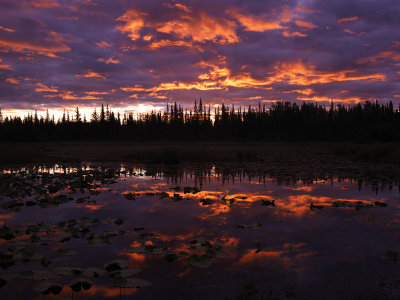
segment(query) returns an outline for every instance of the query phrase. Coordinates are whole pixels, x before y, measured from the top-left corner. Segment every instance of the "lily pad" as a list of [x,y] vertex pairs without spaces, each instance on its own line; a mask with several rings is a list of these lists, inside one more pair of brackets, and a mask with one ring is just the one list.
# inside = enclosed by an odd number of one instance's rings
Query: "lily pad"
[[200,257],[196,255],[193,255],[188,258],[188,264],[194,267],[201,268],[207,268],[211,266],[212,265],[212,261],[211,257],[206,254],[205,254]]
[[70,248],[65,248],[61,249],[58,249],[57,252],[59,255],[68,256],[72,256],[77,254],[78,253],[74,250]]
[[92,287],[93,283],[88,279],[84,278],[77,278],[73,280],[68,284],[74,292],[79,292],[83,289],[84,290],[88,290]]
[[21,279],[28,280],[32,280],[36,281],[43,280],[50,280],[58,277],[56,273],[51,271],[41,270],[37,270],[33,271],[25,271],[18,273],[18,277]]
[[60,294],[63,288],[63,285],[53,282],[41,282],[35,286],[35,291],[36,291],[45,295],[47,295],[51,294],[56,295]]
[[116,219],[114,223],[118,225],[122,225],[125,219],[124,217],[120,217],[116,218]]
[[398,258],[398,254],[397,252],[392,250],[388,250],[383,256],[383,259],[388,260],[390,260],[396,262]]
[[129,264],[130,263],[126,260],[118,259],[120,260],[114,260],[109,262],[104,265],[106,271],[110,273],[115,271],[127,268]]
[[82,276],[87,277],[99,277],[105,275],[105,271],[102,269],[94,267],[89,267],[83,270],[85,271],[82,272]]
[[114,277],[115,278],[127,278],[137,274],[142,271],[140,270],[142,269],[125,269],[123,270],[119,270],[110,274],[110,276]]
[[58,267],[53,270],[59,275],[66,276],[73,276],[80,275],[83,273],[83,269],[75,267]]
[[142,279],[134,278],[119,278],[114,281],[114,285],[115,287],[124,288],[140,288],[144,287],[151,286],[151,282]]

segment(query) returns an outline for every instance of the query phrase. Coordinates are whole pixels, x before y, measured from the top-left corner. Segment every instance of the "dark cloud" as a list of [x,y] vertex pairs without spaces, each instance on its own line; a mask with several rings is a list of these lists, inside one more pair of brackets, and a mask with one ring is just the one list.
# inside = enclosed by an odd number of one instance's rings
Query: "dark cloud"
[[400,71],[400,3],[396,0],[355,0],[317,1],[313,0],[261,1],[218,1],[212,0],[192,1],[64,0],[42,0],[4,1],[0,2],[0,107],[4,109],[35,109],[72,107],[78,105],[88,108],[106,102],[129,112],[140,104],[144,107],[162,107],[166,102],[176,101],[186,105],[201,97],[204,102],[213,104],[222,102],[245,106],[263,101],[268,104],[272,100],[338,102],[350,103],[370,99],[400,103],[399,81]]

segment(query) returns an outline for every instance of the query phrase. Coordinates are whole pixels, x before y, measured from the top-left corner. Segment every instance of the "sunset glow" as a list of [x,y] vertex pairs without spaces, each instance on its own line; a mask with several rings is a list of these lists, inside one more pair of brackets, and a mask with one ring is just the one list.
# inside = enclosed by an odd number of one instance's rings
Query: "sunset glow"
[[56,0],[31,0],[19,1],[3,0],[0,15],[0,106],[5,114],[24,115],[35,110],[45,114],[47,108],[58,117],[61,111],[78,106],[88,112],[104,103],[122,112],[132,112],[132,108],[140,108],[140,112],[160,109],[175,101],[190,108],[195,100],[201,98],[205,104],[256,105],[260,102],[287,101],[297,102],[316,101],[325,105],[331,101],[348,104],[377,99],[384,103],[390,101],[396,105],[400,104],[399,92],[400,56],[399,23],[400,4],[395,0],[375,1],[323,1],[301,0],[279,1],[248,1],[241,3],[233,1],[123,1],[87,0],[78,1]]

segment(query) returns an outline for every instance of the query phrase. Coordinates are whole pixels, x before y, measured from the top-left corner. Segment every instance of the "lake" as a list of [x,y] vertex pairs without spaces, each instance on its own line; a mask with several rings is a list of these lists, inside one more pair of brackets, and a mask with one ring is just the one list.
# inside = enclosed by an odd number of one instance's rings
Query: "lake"
[[400,269],[397,261],[400,248],[400,196],[398,184],[358,178],[345,177],[294,179],[259,173],[249,174],[241,170],[223,172],[214,166],[207,168],[192,166],[164,169],[128,166],[50,166],[3,169],[0,176],[0,248],[1,252],[0,299],[44,299],[72,299],[223,299],[373,299],[400,299]]

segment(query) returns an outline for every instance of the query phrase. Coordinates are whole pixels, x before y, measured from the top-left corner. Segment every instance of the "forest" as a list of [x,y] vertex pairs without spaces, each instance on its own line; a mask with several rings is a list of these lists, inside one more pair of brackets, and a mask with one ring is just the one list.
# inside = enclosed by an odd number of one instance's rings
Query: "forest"
[[368,101],[354,105],[332,104],[328,107],[315,103],[305,103],[299,104],[287,102],[277,102],[268,108],[260,103],[257,107],[242,107],[228,106],[223,104],[217,107],[211,107],[203,104],[202,100],[194,103],[193,109],[187,109],[176,103],[167,106],[164,112],[153,111],[141,114],[123,114],[115,113],[107,106],[102,105],[100,111],[94,110],[89,120],[82,116],[78,106],[73,114],[66,112],[57,120],[48,114],[44,116],[38,116],[37,111],[22,118],[5,116],[0,112],[0,142],[62,141],[141,141],[182,140],[219,141],[223,140],[232,141],[346,141],[369,142],[400,142],[400,108],[394,108],[393,103],[382,104],[375,102]]

